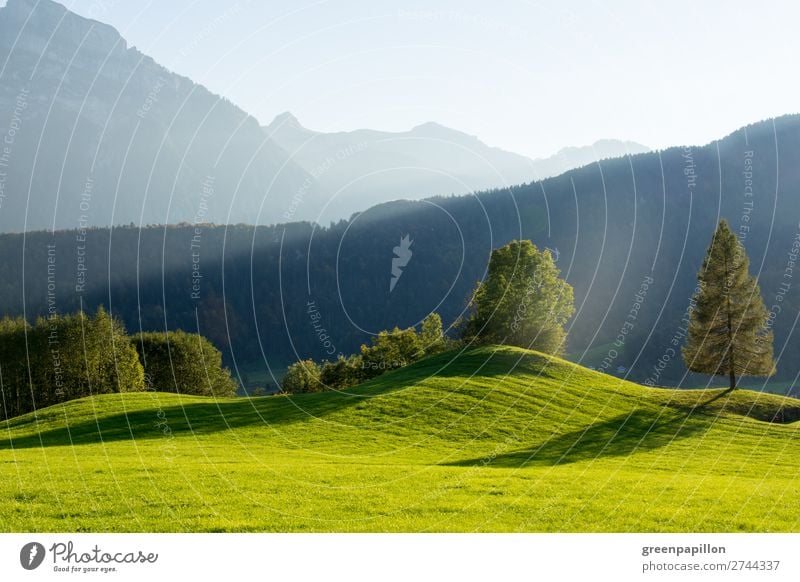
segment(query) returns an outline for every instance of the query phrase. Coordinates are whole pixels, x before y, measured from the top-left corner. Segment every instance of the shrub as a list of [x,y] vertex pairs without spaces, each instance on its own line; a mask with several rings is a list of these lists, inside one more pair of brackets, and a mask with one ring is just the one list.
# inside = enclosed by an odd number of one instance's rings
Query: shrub
[[346,358],[340,355],[335,362],[324,362],[321,369],[320,380],[325,389],[338,390],[344,389],[362,382],[365,377],[362,358],[360,355],[353,355]]
[[373,338],[371,347],[362,344],[361,349],[362,364],[365,378],[372,378],[386,372],[403,367],[419,359],[425,355],[424,347],[419,337],[413,328],[404,329],[394,328],[391,332],[383,331]]
[[148,387],[161,391],[185,394],[224,397],[231,397],[236,395],[237,386],[228,369],[222,366],[222,354],[209,340],[200,335],[177,330],[164,332],[147,332],[138,334],[131,339],[143,365]]
[[122,324],[100,307],[92,318],[82,312],[72,315],[53,315],[47,318],[39,317],[33,327],[22,318],[12,319],[6,318],[0,321],[0,372],[2,376],[2,394],[3,416],[9,418],[55,404],[96,394],[144,390],[144,373],[137,354],[133,348]]
[[430,355],[444,351],[447,347],[446,339],[443,332],[442,321],[439,313],[430,313],[422,322],[419,336],[425,355]]
[[322,390],[323,386],[320,381],[321,370],[319,365],[310,360],[301,360],[289,366],[282,380],[282,388],[283,392],[294,394],[299,393],[318,392]]
[[340,355],[334,362],[326,361],[320,366],[312,360],[301,360],[289,367],[282,383],[282,388],[284,393],[315,392],[328,389],[333,390],[341,390],[378,376],[388,371],[401,368],[427,355],[434,354],[456,346],[443,334],[441,317],[433,312],[423,320],[419,335],[413,327],[402,330],[396,327],[391,331],[383,331],[373,338],[370,346],[362,345],[359,353],[346,357]]

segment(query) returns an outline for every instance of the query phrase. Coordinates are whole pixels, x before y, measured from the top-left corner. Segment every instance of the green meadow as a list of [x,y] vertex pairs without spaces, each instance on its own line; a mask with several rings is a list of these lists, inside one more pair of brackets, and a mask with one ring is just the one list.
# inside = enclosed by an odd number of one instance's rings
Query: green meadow
[[7,531],[95,532],[100,531],[282,531],[319,532],[450,531],[554,532],[707,531],[800,531],[800,501],[800,401],[746,390],[671,390],[647,388],[555,358],[517,348],[487,347],[432,357],[344,392],[220,400],[154,392],[113,394],[81,399],[0,423],[0,529]]

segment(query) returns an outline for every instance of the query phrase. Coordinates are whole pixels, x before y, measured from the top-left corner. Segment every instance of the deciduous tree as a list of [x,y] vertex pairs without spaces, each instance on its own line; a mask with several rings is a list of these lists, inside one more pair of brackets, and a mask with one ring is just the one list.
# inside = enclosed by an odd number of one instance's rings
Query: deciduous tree
[[464,338],[470,341],[508,344],[555,354],[563,351],[566,337],[564,326],[574,311],[572,286],[559,277],[560,272],[548,250],[541,251],[529,240],[516,240],[492,252],[485,280],[477,284],[471,303],[472,312],[464,328]]

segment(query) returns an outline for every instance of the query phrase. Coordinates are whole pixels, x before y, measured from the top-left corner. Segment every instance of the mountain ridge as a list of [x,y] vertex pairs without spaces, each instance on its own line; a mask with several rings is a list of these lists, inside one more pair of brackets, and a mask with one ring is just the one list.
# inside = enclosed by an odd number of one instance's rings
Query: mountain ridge
[[332,213],[322,213],[314,219],[320,223],[339,219],[372,206],[397,199],[417,200],[439,195],[460,195],[546,179],[576,168],[605,159],[648,152],[650,148],[634,142],[609,139],[600,140],[589,146],[564,148],[548,158],[533,159],[484,143],[479,137],[432,121],[424,122],[404,131],[384,131],[372,129],[320,132],[303,126],[295,115],[288,111],[279,114],[268,124],[263,127],[266,134],[284,148],[298,164],[317,178],[320,198],[333,198],[336,202]]
[[[485,144],[478,137],[428,121],[402,133],[360,130],[327,134],[305,129],[291,113],[280,114],[265,130],[250,113],[181,74],[166,68],[130,44],[114,27],[75,14],[53,0],[12,0],[0,10],[0,120],[14,120],[16,138],[4,188],[7,195],[0,218],[0,232],[111,225],[195,222],[273,224],[295,220],[337,221],[382,202],[400,199],[419,199],[437,195],[463,194],[528,182],[563,170],[577,154],[561,153],[559,167],[544,168],[550,161],[538,161]],[[17,112],[14,105],[24,96],[24,107]],[[585,151],[581,163],[596,159]]]
[[[25,228],[66,228],[80,224],[99,226],[114,224],[192,222],[209,218],[217,222],[255,220],[267,212],[273,221],[308,177],[280,147],[266,139],[254,117],[204,87],[169,70],[134,48],[112,27],[77,15],[51,0],[13,0],[0,10],[0,62],[6,63],[0,81],[0,119],[14,119],[13,106],[23,88],[29,96],[20,114],[5,191],[17,194],[7,199],[0,221],[0,230],[13,231]],[[203,184],[208,176],[214,176],[214,196],[203,196]],[[91,205],[83,212],[86,183],[93,182]]]

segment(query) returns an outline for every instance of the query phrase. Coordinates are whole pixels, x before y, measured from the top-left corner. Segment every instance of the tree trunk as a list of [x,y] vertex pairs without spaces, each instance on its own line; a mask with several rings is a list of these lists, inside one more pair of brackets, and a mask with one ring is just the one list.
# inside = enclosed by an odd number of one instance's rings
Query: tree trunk
[[729,377],[730,385],[728,392],[734,391],[736,384],[733,338],[731,316],[730,309],[730,301],[728,297],[728,317],[729,339],[729,344],[728,348],[729,352]]
[[736,386],[736,381],[734,359],[734,341],[732,325],[732,321],[730,295],[730,274],[728,268],[728,258],[725,254],[725,267],[726,285],[725,289],[726,295],[726,306],[727,316],[728,338],[729,364],[729,374],[730,386],[727,392],[730,392],[734,390]]

